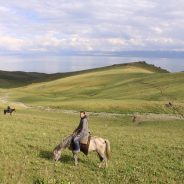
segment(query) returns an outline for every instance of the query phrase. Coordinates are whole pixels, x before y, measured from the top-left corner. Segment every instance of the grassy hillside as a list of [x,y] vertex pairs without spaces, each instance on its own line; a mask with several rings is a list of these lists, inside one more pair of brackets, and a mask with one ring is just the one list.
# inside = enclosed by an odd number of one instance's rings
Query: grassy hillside
[[81,109],[100,112],[102,111],[124,113],[139,112],[170,113],[165,107],[164,104],[170,101],[178,105],[183,107],[184,97],[184,73],[169,73],[166,71],[149,64],[142,62],[128,64],[118,65],[85,71],[62,74],[63,77],[55,80],[33,84],[20,88],[14,90],[10,90],[10,98],[13,100],[33,105],[49,106],[53,108],[70,109],[80,110]]
[[43,78],[47,76],[46,74],[36,73],[31,73],[33,72],[28,73],[24,72],[18,72],[20,71],[14,72],[0,71],[0,88],[11,88],[21,86],[28,84],[30,84],[34,81],[38,79]]
[[42,73],[30,72],[12,71],[0,71],[0,88],[13,88],[28,85],[33,83],[37,83],[45,81],[46,82],[58,79],[59,78],[63,78],[76,75],[87,73],[95,71],[101,71],[109,69],[116,68],[120,66],[124,66],[128,65],[130,66],[132,65],[144,68],[151,71],[166,72],[168,71],[158,68],[152,65],[147,65],[143,62],[136,62],[138,63],[128,64],[114,65],[112,66],[86,70],[73,72],[63,73],[48,74]]

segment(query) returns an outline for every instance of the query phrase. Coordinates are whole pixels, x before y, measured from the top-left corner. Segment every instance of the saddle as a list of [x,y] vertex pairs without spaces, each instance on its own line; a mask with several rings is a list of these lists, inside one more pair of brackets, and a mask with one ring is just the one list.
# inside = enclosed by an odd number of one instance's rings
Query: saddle
[[[91,135],[89,135],[86,143],[82,142],[80,142],[80,151],[84,153],[86,155],[88,155],[88,151],[91,138]],[[70,148],[68,149],[74,150],[74,147],[73,140],[70,145]]]
[[88,155],[88,151],[91,138],[91,134],[90,136],[89,134],[87,144],[81,143],[80,141],[80,150],[86,155]]

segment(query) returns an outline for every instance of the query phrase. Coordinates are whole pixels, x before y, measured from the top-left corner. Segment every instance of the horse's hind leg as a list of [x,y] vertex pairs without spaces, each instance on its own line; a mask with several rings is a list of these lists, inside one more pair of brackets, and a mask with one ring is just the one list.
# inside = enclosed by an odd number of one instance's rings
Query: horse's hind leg
[[97,152],[98,155],[101,162],[103,161],[103,159],[101,155]]
[[107,168],[108,167],[108,163],[106,158],[105,163],[105,167]]
[[108,165],[107,164],[107,160],[105,156],[99,165],[99,167],[100,169],[103,165],[104,167],[104,163],[106,168]]
[[107,167],[107,159],[105,155],[102,151],[98,150],[97,153],[100,159],[101,163],[100,162],[99,167],[100,169],[103,165],[105,162],[105,167]]

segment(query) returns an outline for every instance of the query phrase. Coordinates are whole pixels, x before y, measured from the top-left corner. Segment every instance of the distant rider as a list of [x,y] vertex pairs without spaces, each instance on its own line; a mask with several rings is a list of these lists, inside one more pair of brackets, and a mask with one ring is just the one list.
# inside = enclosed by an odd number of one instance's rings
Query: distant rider
[[7,112],[10,112],[11,109],[9,105],[7,108]]

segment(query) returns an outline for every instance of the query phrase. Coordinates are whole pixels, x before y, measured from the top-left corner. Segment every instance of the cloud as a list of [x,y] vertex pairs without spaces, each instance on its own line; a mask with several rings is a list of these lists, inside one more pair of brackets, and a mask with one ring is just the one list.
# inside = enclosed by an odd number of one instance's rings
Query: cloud
[[7,0],[1,2],[0,11],[0,50],[23,52],[52,52],[64,50],[87,51],[110,51],[133,50],[180,50],[184,49],[184,12],[183,14],[184,4],[183,0],[174,1],[172,0],[156,0],[152,2],[148,0],[134,0],[130,1],[126,0],[113,0],[115,1],[103,0],[99,1],[95,0],[90,0],[86,1],[80,0],[76,1],[72,0],[57,0],[53,1],[43,0],[32,0],[28,1],[14,0],[15,1]]
[[13,37],[4,35],[0,35],[0,48],[3,49],[18,51],[22,50],[23,46],[24,44],[25,46],[25,44],[24,40],[22,40],[18,38]]

